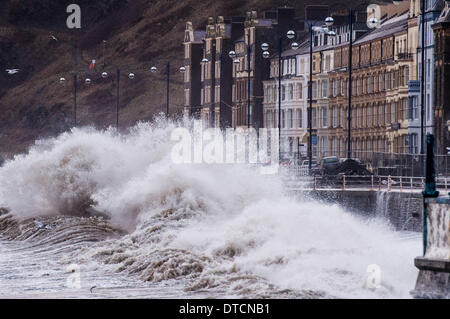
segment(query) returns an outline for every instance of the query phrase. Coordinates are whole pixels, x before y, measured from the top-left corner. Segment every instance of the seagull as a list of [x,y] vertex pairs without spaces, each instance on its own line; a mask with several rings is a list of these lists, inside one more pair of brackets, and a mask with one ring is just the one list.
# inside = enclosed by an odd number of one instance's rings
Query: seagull
[[19,69],[6,69],[5,71],[10,75],[11,75],[15,74],[19,72]]
[[90,292],[93,293],[93,289],[97,287],[95,285],[90,288]]
[[50,38],[54,39],[52,40],[58,41],[58,40],[55,36],[51,35],[50,34]]

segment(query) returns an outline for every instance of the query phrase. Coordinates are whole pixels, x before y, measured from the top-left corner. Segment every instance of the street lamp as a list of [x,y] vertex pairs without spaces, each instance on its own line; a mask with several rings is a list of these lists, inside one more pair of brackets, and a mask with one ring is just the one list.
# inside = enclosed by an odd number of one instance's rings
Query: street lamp
[[[281,161],[281,88],[282,66],[281,60],[282,56],[282,47],[283,37],[278,34],[276,34],[278,38],[278,143],[279,161]],[[270,58],[269,48],[271,46],[267,43],[263,43],[261,46],[263,58]],[[287,38],[290,40],[294,39],[295,35],[295,31],[289,30],[286,34]],[[290,45],[295,50],[300,46],[295,42]]]
[[[170,98],[169,94],[170,90],[170,69],[171,65],[169,60],[166,64],[166,115],[168,118],[169,114],[169,106]],[[150,70],[152,73],[156,73],[158,69],[156,66],[152,66],[150,69]],[[180,74],[181,73],[185,73],[186,72],[186,68],[183,66],[182,65],[179,69]],[[204,59],[205,60],[204,58],[202,61],[202,63]]]
[[325,26],[316,26],[314,22],[308,24],[310,37],[309,44],[309,51],[310,55],[309,60],[309,79],[308,84],[309,106],[309,112],[307,112],[308,118],[308,129],[309,133],[308,140],[308,168],[310,175],[312,168],[312,151],[313,147],[312,138],[312,125],[313,103],[313,69],[312,65],[313,55],[313,36],[314,32],[318,32],[326,34],[329,36],[334,36],[336,35],[334,31],[329,31],[329,29],[333,24],[335,20],[331,17],[327,17],[325,20]]

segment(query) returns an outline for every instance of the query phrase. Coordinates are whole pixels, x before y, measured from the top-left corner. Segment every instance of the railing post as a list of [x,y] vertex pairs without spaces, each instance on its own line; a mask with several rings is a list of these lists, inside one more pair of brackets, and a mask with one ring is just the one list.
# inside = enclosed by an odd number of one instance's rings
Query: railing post
[[410,177],[410,187],[412,193],[413,191],[413,177]]
[[375,176],[371,175],[371,187],[370,191],[374,191],[374,177]]
[[345,191],[346,187],[346,178],[344,174],[343,176],[342,191]]
[[316,175],[314,175],[314,181],[313,186],[313,190],[316,191]]
[[402,178],[400,175],[400,181],[399,179],[400,185],[400,192],[402,192]]
[[445,192],[447,192],[448,191],[447,178],[446,176],[445,181]]
[[392,184],[391,177],[389,174],[388,179],[388,192],[391,192],[392,188]]
[[379,177],[378,185],[378,189],[381,193],[381,177]]

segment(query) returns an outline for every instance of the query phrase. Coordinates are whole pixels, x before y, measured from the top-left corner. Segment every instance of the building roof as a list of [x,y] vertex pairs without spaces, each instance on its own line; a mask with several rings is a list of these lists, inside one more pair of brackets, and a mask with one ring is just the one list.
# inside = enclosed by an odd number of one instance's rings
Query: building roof
[[202,30],[195,30],[194,33],[194,42],[200,42],[204,39],[206,35],[206,31]]
[[358,44],[367,42],[386,37],[394,34],[399,32],[406,31],[408,27],[408,21],[409,13],[407,12],[399,16],[396,16],[383,22],[380,27],[370,31],[360,38],[353,43]]
[[[301,43],[300,44],[298,49],[297,50],[291,49],[292,48],[282,51],[281,57],[287,57],[299,55],[308,53],[309,51],[309,40],[308,40]],[[278,53],[271,55],[271,59],[276,58],[278,58]]]
[[430,11],[436,11],[441,12],[443,9],[444,8],[443,1],[439,0],[435,0],[435,1]]
[[448,0],[445,2],[445,6],[443,10],[436,23],[449,23],[450,21],[450,1]]
[[265,27],[269,27],[272,26],[273,22],[273,20],[271,19],[258,19],[257,22],[257,26]]

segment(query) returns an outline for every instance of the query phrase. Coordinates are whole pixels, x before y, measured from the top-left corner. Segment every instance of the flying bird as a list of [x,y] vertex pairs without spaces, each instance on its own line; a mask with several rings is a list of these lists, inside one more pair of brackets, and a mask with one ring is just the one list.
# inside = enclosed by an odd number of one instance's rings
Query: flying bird
[[58,40],[55,36],[51,35],[50,34],[50,38],[56,41],[58,41]]
[[5,71],[10,75],[11,75],[15,74],[19,72],[19,69],[6,69]]

